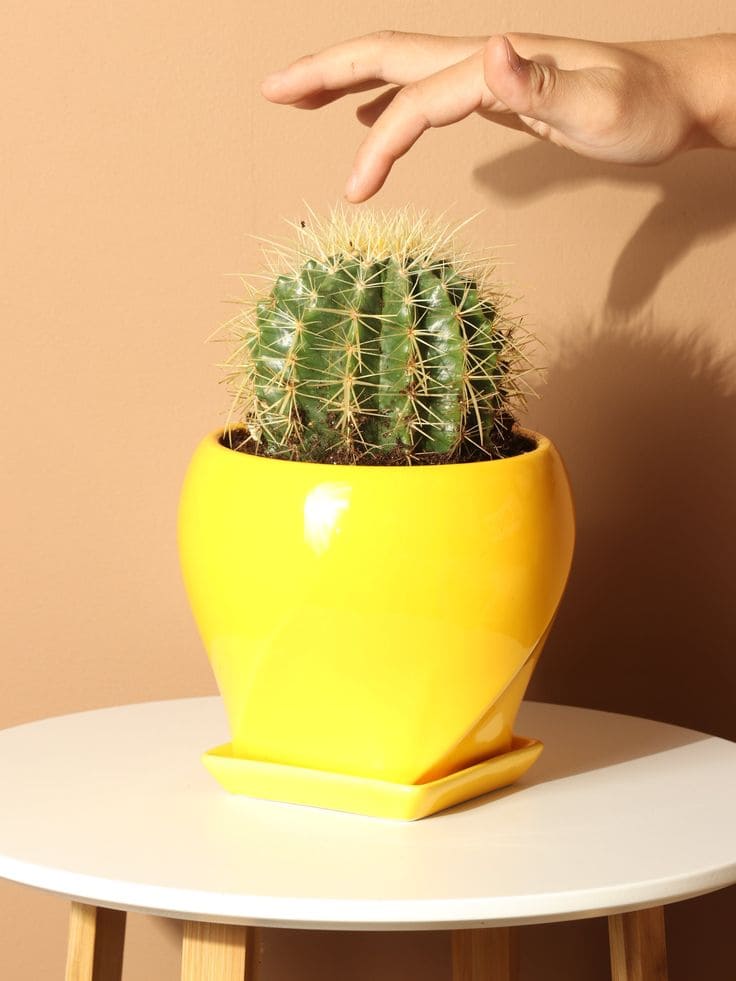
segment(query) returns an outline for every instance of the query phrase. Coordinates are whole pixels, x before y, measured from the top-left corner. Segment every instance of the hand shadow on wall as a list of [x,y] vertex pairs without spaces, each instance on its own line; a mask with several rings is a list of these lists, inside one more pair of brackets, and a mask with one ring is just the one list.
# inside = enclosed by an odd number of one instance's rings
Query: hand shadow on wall
[[689,322],[687,332],[640,317],[633,321],[606,319],[596,328],[571,331],[569,344],[549,370],[534,424],[554,438],[568,468],[576,501],[577,539],[573,568],[565,597],[527,697],[645,716],[736,739],[736,657],[736,587],[736,358],[711,351],[704,324]]
[[653,294],[660,280],[701,238],[712,239],[736,224],[736,154],[715,150],[703,150],[682,155],[653,168],[602,163],[582,157],[547,143],[537,142],[530,146],[515,150],[476,168],[473,173],[475,181],[500,198],[529,201],[565,189],[599,181],[620,186],[659,187],[661,197],[623,249],[612,274],[605,306],[611,311],[629,313],[638,310]]

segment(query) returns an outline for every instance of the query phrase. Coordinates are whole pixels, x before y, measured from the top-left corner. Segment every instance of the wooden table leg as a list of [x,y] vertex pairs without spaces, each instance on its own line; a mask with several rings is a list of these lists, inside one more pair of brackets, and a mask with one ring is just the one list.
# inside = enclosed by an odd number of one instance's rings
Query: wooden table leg
[[126,917],[126,912],[73,902],[71,907],[65,979],[69,981],[121,981]]
[[181,981],[245,981],[247,953],[253,937],[253,928],[242,926],[192,921],[184,921]]
[[612,981],[667,981],[667,965],[664,910],[661,906],[643,910],[608,916]]
[[452,931],[452,981],[516,981],[518,974],[518,929],[501,927]]

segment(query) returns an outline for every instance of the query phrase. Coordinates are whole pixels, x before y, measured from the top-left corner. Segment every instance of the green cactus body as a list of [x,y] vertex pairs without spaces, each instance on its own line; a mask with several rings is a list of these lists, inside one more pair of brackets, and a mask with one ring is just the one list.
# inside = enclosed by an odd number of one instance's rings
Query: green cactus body
[[346,462],[421,462],[423,458],[457,459],[461,447],[470,445],[489,456],[493,455],[493,437],[508,410],[510,330],[491,296],[483,294],[474,276],[456,268],[449,256],[432,254],[432,250],[380,249],[364,237],[364,242],[343,241],[341,250],[306,258],[288,274],[278,275],[269,294],[257,299],[255,316],[237,353],[240,387],[251,388],[248,417],[244,421],[262,454],[316,462],[339,458]]

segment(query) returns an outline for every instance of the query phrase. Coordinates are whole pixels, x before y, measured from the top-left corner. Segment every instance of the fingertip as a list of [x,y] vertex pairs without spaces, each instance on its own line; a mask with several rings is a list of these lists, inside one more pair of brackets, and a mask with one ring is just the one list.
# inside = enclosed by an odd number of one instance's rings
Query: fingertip
[[276,71],[266,76],[261,82],[261,92],[264,97],[277,100],[283,89],[283,83],[286,72],[282,71]]
[[527,62],[518,53],[513,46],[507,34],[492,35],[486,42],[484,54],[484,70],[487,82],[491,78],[508,77],[509,68],[517,77]]
[[355,204],[363,203],[370,198],[379,190],[383,183],[382,180],[376,188],[374,180],[353,174],[346,184],[343,195],[344,199],[350,203]]
[[507,35],[495,35],[487,42],[484,54],[483,70],[485,82],[490,92],[506,106],[508,110],[517,114],[530,109],[530,75],[528,69],[531,63],[519,55]]
[[349,178],[345,186],[343,197],[350,203],[357,203],[361,200],[360,193],[360,182],[358,177],[356,174],[352,174]]
[[487,65],[490,61],[495,64],[506,59],[506,46],[507,40],[506,35],[499,34],[495,35],[491,35],[486,41],[484,48],[484,60]]

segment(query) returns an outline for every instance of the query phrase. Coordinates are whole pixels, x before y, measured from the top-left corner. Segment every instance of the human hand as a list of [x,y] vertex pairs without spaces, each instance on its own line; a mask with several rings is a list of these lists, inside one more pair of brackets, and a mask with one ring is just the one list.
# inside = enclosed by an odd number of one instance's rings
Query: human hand
[[357,109],[357,116],[370,130],[357,153],[344,196],[357,204],[379,191],[395,161],[408,151],[426,129],[453,124],[475,112],[492,121],[524,131],[590,158],[632,164],[656,164],[684,149],[715,144],[705,124],[711,107],[705,95],[692,92],[693,55],[706,56],[696,44],[709,38],[615,44],[534,34],[452,37],[379,31],[298,59],[283,71],[267,76],[261,90],[270,101],[306,109],[317,109],[348,94],[393,86]]

